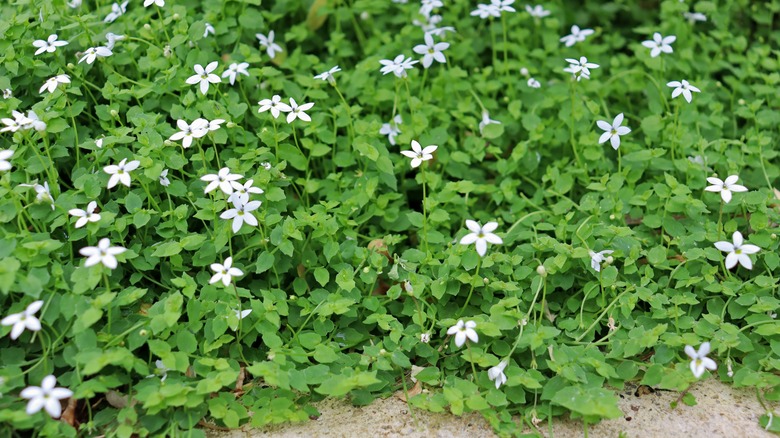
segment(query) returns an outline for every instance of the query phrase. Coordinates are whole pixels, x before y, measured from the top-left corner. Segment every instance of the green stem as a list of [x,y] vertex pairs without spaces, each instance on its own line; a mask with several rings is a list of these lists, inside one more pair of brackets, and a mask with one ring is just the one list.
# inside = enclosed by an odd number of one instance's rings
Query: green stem
[[[475,284],[474,280],[472,278],[470,290],[466,301],[461,309],[457,315],[457,318],[461,318],[460,317],[463,313],[468,305],[472,296],[474,290]],[[478,281],[479,279],[479,273],[482,259],[480,258],[477,265],[475,275],[477,278]]]

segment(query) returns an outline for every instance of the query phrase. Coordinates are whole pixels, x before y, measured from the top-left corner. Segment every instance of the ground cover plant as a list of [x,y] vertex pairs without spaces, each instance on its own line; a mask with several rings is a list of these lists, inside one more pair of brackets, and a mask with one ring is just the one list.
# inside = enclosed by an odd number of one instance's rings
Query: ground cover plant
[[771,403],[780,399],[780,325],[777,321],[779,191],[778,126],[780,122],[778,1],[551,1],[536,5],[504,1],[232,1],[159,0],[107,1],[20,0],[0,5],[0,121],[0,427],[3,435],[203,436],[203,430],[307,420],[318,413],[309,403],[330,395],[361,404],[397,393],[416,410],[482,413],[502,436],[540,430],[564,413],[588,423],[621,416],[613,390],[628,381],[680,392],[679,402],[696,404],[687,389],[699,379],[716,378],[738,387],[753,387],[766,409],[759,426],[779,432]]

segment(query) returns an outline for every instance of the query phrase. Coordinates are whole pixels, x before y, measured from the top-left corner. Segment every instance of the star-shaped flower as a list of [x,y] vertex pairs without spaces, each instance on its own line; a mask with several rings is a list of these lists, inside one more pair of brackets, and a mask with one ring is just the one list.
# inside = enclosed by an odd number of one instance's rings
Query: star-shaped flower
[[329,82],[331,85],[335,85],[336,81],[333,75],[337,72],[341,71],[340,66],[336,65],[329,70],[318,75],[314,76],[314,79],[318,79]]
[[13,150],[0,150],[0,171],[6,171],[11,170],[12,166],[9,159],[13,156],[14,152]]
[[493,233],[498,227],[498,222],[488,222],[483,226],[473,220],[466,220],[465,223],[470,232],[461,238],[460,244],[467,245],[474,243],[476,248],[477,253],[481,256],[485,256],[487,249],[487,243],[496,244],[503,244],[503,241],[500,237]]
[[507,379],[506,375],[504,374],[504,370],[509,363],[505,360],[500,362],[497,366],[491,367],[488,371],[488,376],[491,381],[495,381],[496,389],[498,389],[501,385],[506,383]]
[[550,15],[550,11],[544,9],[543,5],[534,5],[536,6],[525,5],[525,9],[527,13],[529,13],[532,17],[537,18],[542,18]]
[[219,170],[218,174],[212,174],[206,175],[200,178],[203,181],[209,182],[209,183],[204,190],[204,193],[208,193],[219,187],[225,194],[229,195],[233,193],[233,189],[232,182],[242,178],[242,175],[230,173],[230,169],[228,167],[224,167]]
[[22,334],[25,329],[32,331],[38,331],[42,328],[39,319],[34,315],[40,310],[44,303],[43,301],[39,300],[33,302],[27,306],[25,310],[21,312],[9,315],[0,321],[0,325],[7,326],[12,326],[10,334],[11,339],[15,340]]
[[267,36],[259,33],[255,35],[259,42],[260,46],[266,49],[268,55],[271,59],[275,58],[276,53],[283,51],[281,47],[274,42],[275,33],[272,29]]
[[207,22],[206,21],[205,26],[203,37],[204,38],[208,37],[208,35],[215,35],[215,29],[212,24],[211,24]]
[[674,88],[671,96],[673,99],[682,94],[686,101],[689,103],[692,101],[692,92],[700,92],[700,89],[692,85],[686,80],[680,81],[672,81],[667,83],[668,87]]
[[380,70],[384,75],[391,73],[400,78],[407,77],[406,69],[412,69],[414,64],[418,62],[417,60],[412,60],[412,57],[406,58],[404,54],[400,54],[392,60],[382,60],[378,61],[384,66]]
[[103,46],[96,47],[91,47],[86,50],[83,55],[78,62],[79,63],[86,61],[88,65],[91,64],[95,61],[97,57],[107,57],[113,54],[112,50],[107,47]]
[[395,137],[401,133],[400,129],[398,125],[402,124],[402,117],[398,113],[391,122],[383,124],[379,131],[380,135],[386,135],[391,145],[396,145]]
[[464,322],[463,320],[459,320],[456,324],[448,329],[447,334],[450,335],[455,335],[455,343],[457,347],[461,347],[466,342],[467,338],[475,343],[478,342],[478,335],[475,330],[477,324],[473,321]]
[[281,111],[286,113],[292,111],[291,107],[285,103],[281,102],[281,98],[279,95],[275,95],[270,99],[263,99],[257,103],[261,106],[258,110],[259,114],[270,110],[271,114],[275,119],[279,117]]
[[581,29],[576,25],[571,26],[571,34],[560,38],[560,41],[564,43],[566,47],[570,47],[574,45],[578,42],[585,41],[586,37],[593,34],[595,30],[589,29]]
[[88,205],[86,210],[78,209],[73,209],[69,210],[69,214],[78,218],[75,225],[76,228],[81,228],[89,222],[98,222],[101,218],[100,214],[95,212],[97,205],[96,201],[91,201]]
[[470,16],[477,16],[482,19],[486,19],[492,17],[499,18],[501,14],[500,7],[494,4],[488,4],[490,5],[482,4],[478,4],[476,9],[470,12]]
[[595,252],[589,249],[589,254],[591,258],[591,266],[596,272],[600,272],[602,263],[607,260],[607,256],[615,251],[611,250],[603,250],[599,252]]
[[37,49],[34,55],[38,55],[45,52],[50,53],[55,52],[57,48],[67,45],[69,43],[66,41],[60,41],[57,34],[52,34],[45,40],[36,40],[32,43]]
[[105,266],[111,269],[115,269],[119,265],[115,256],[126,251],[126,248],[120,247],[121,246],[112,247],[108,238],[103,238],[98,242],[98,246],[94,247],[85,247],[79,250],[81,255],[88,257],[85,263],[85,267],[89,267],[101,263]]
[[215,273],[211,278],[209,283],[212,284],[222,280],[223,286],[229,286],[233,276],[240,276],[244,273],[239,269],[232,266],[232,257],[228,257],[224,262],[224,264],[215,263],[210,266]]
[[618,149],[620,145],[620,136],[625,135],[631,132],[631,129],[625,126],[621,126],[624,118],[623,112],[616,116],[611,124],[606,121],[600,120],[596,121],[599,128],[605,131],[599,138],[599,145],[609,140],[614,150]]
[[43,93],[44,90],[48,90],[49,94],[55,91],[59,84],[67,84],[71,82],[69,75],[65,74],[61,74],[48,79],[39,89],[39,93]]
[[253,179],[250,179],[246,181],[246,183],[242,184],[236,181],[231,181],[231,184],[234,190],[234,191],[228,198],[228,202],[234,203],[239,202],[245,204],[249,202],[250,194],[262,194],[265,192],[263,190],[257,187],[253,187]]
[[676,40],[676,36],[672,35],[664,37],[659,33],[655,32],[653,36],[653,40],[642,41],[642,45],[651,49],[651,57],[655,58],[662,53],[674,53],[671,44]]
[[220,218],[225,219],[233,219],[232,228],[233,232],[237,233],[241,228],[244,222],[251,226],[257,226],[258,222],[255,216],[251,212],[259,208],[261,204],[261,201],[251,201],[245,204],[240,202],[233,202],[234,208],[227,210],[220,215]]
[[684,351],[691,359],[690,368],[694,376],[698,379],[704,372],[706,368],[712,371],[717,370],[717,364],[710,358],[706,357],[710,350],[710,342],[703,342],[697,352],[691,345],[686,345]]
[[411,143],[412,151],[401,151],[401,154],[408,157],[412,159],[411,163],[411,167],[414,168],[419,167],[423,161],[427,161],[432,159],[433,157],[432,153],[437,150],[438,146],[436,145],[431,145],[421,148],[421,145],[416,140],[412,140]]
[[130,187],[131,181],[130,172],[138,168],[141,161],[135,160],[127,162],[127,159],[122,159],[118,165],[111,165],[104,167],[104,171],[108,174],[111,175],[107,185],[107,189],[111,189],[119,182],[128,187]]
[[153,4],[157,6],[158,7],[164,7],[165,5],[165,0],[144,0],[144,4],[143,5],[144,7],[148,7],[152,5]]
[[227,70],[222,73],[222,78],[228,77],[230,85],[234,85],[234,83],[238,74],[249,76],[249,73],[247,69],[249,67],[249,63],[245,62],[240,63],[231,63]]
[[170,185],[170,181],[167,177],[168,172],[169,170],[168,169],[164,169],[161,173],[159,177],[159,181],[160,183],[163,187],[167,187]]
[[194,138],[200,138],[206,135],[208,132],[209,125],[207,120],[200,118],[195,120],[192,124],[187,124],[185,120],[177,120],[177,126],[180,130],[179,132],[175,133],[169,137],[169,140],[174,141],[182,140],[182,147],[186,149],[190,147]]
[[714,192],[720,192],[722,199],[725,203],[729,203],[732,198],[732,192],[745,192],[749,190],[744,186],[736,184],[739,178],[738,175],[730,175],[723,181],[715,177],[708,177],[707,180],[711,185],[705,188],[705,191]]
[[313,102],[298,105],[294,99],[290,97],[290,111],[287,115],[286,120],[288,124],[293,122],[296,118],[308,122],[312,121],[311,120],[310,116],[304,112],[310,109],[314,106]]
[[757,253],[760,249],[758,246],[750,244],[745,244],[742,235],[739,231],[735,231],[732,236],[733,242],[721,241],[714,243],[715,247],[720,251],[728,253],[725,260],[725,265],[727,269],[731,269],[739,263],[740,264],[747,269],[752,269],[752,261],[748,255]]
[[221,83],[221,78],[212,72],[218,67],[218,61],[213,61],[204,68],[201,64],[196,64],[194,67],[195,75],[190,76],[186,81],[186,83],[192,85],[199,84],[201,93],[204,95],[208,92],[211,83]]
[[126,12],[126,8],[129,1],[125,1],[121,4],[117,3],[112,3],[112,11],[105,17],[104,22],[111,23]]
[[62,412],[60,400],[67,399],[73,396],[73,392],[66,388],[56,387],[56,377],[53,375],[48,375],[42,380],[41,387],[34,386],[30,386],[22,390],[20,394],[21,397],[29,400],[26,409],[27,415],[32,415],[38,412],[43,408],[53,418],[59,418]]
[[594,69],[599,68],[598,64],[588,62],[587,58],[583,56],[578,59],[568,58],[566,60],[570,65],[568,71],[572,73],[578,82],[583,77],[589,80],[590,76],[590,68]]
[[446,59],[442,51],[449,48],[450,44],[446,42],[435,43],[431,34],[427,33],[424,36],[425,44],[418,45],[413,48],[413,52],[423,55],[422,64],[425,69],[429,68],[432,64],[434,60],[440,63],[446,63]]

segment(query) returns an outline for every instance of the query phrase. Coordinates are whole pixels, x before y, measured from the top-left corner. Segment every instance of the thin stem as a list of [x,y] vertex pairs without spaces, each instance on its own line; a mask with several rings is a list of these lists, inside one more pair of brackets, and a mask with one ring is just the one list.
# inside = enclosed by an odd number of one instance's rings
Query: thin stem
[[423,210],[423,238],[425,245],[426,258],[430,253],[429,249],[427,227],[427,215],[426,200],[427,202],[426,183],[425,166],[421,164],[420,169],[420,173],[422,182],[423,194],[422,204]]
[[[457,316],[458,318],[462,315],[469,303],[473,293],[475,285],[474,281],[472,279],[471,284],[471,286],[467,299]],[[480,258],[477,265],[475,275],[479,280],[479,273],[482,259]]]

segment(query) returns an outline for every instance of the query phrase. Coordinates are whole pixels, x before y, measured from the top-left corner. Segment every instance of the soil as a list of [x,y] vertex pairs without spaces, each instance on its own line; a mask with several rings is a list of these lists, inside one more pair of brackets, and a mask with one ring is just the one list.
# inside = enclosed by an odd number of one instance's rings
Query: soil
[[[690,438],[741,437],[760,438],[777,436],[763,430],[757,421],[764,412],[756,397],[754,390],[733,388],[711,377],[694,385],[690,392],[695,397],[697,404],[691,407],[681,403],[673,410],[669,405],[678,398],[679,393],[629,385],[619,392],[621,409],[624,413],[623,417],[587,426],[590,437],[681,437]],[[400,437],[440,438],[459,437],[477,438],[496,436],[480,414],[472,413],[459,417],[448,414],[435,414],[415,409],[412,415],[406,403],[393,396],[363,407],[355,407],[343,400],[325,400],[314,405],[322,414],[318,419],[304,423],[282,425],[258,429],[248,428],[226,432],[209,431],[209,438],[249,438],[264,437],[281,438],[304,437]],[[564,418],[556,418],[553,422],[551,435],[548,423],[540,423],[539,436],[564,438],[585,436],[582,422]]]

